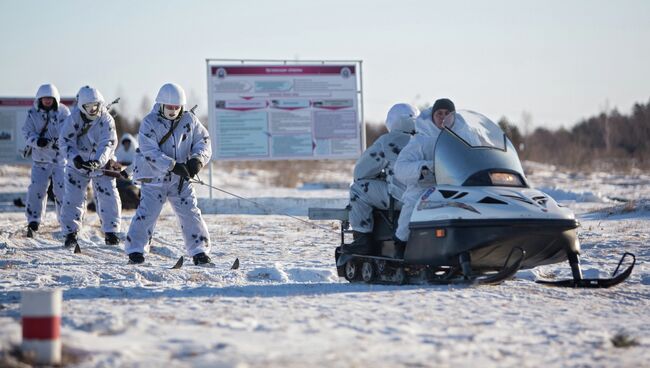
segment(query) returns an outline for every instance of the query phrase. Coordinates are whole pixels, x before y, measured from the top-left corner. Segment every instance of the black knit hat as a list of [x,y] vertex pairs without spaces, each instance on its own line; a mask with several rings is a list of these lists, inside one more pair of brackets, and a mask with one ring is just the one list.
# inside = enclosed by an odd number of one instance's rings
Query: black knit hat
[[449,99],[445,98],[443,98],[435,101],[434,106],[433,104],[432,114],[436,112],[437,110],[442,109],[446,109],[450,111],[451,112],[455,111],[455,106],[453,102]]

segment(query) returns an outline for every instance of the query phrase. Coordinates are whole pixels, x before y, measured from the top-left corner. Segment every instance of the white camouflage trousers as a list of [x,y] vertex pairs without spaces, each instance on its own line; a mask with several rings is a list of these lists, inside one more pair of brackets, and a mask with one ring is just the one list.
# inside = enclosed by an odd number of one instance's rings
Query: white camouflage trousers
[[33,162],[31,172],[31,182],[28,188],[26,208],[26,213],[27,221],[40,223],[46,209],[47,194],[47,190],[49,186],[50,178],[52,178],[53,190],[55,196],[55,200],[57,220],[61,223],[60,215],[61,211],[61,204],[64,197],[65,190],[64,177],[64,166],[53,163],[49,163]]
[[154,228],[163,206],[168,199],[179,220],[187,253],[192,256],[202,252],[209,253],[210,249],[210,239],[206,224],[202,217],[200,209],[198,208],[196,194],[192,184],[185,182],[179,195],[178,189],[179,177],[175,175],[167,175],[162,183],[143,183],[141,187],[141,199],[128,231],[125,244],[125,250],[127,254],[135,252],[145,253],[145,248],[153,235]]
[[408,187],[403,197],[403,203],[400,215],[398,219],[398,226],[395,233],[397,238],[403,241],[407,241],[410,234],[409,226],[412,213],[419,198],[427,191],[428,187],[416,186]]
[[121,202],[117,188],[115,178],[102,175],[95,177],[91,177],[82,174],[73,168],[67,167],[65,175],[65,195],[61,211],[61,220],[63,229],[66,234],[77,232],[81,229],[83,216],[85,212],[87,185],[92,181],[97,213],[100,219],[102,231],[105,233],[110,232],[119,232],[121,221]]
[[372,212],[374,208],[385,210],[390,206],[390,197],[388,191],[388,183],[382,180],[374,180],[362,179],[354,182],[350,188],[350,204],[351,208],[349,216],[350,224],[353,230],[364,233],[368,233],[372,232],[374,225],[374,221]]

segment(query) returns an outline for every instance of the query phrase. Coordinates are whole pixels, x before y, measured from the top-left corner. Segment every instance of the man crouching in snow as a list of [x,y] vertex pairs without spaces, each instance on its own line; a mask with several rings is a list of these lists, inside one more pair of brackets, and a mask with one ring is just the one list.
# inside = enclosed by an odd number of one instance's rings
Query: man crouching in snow
[[350,189],[350,222],[352,226],[354,239],[353,243],[344,245],[341,249],[343,253],[372,254],[373,250],[371,235],[374,226],[373,215],[373,207],[384,210],[389,208],[391,195],[396,201],[401,201],[406,186],[394,177],[394,164],[400,152],[408,143],[415,128],[414,122],[419,113],[418,109],[408,104],[400,103],[393,106],[387,114],[386,123],[389,132],[378,138],[362,155],[357,161],[354,170],[354,181]]
[[152,237],[155,224],[167,198],[179,218],[186,249],[196,265],[209,263],[210,240],[206,224],[197,205],[196,193],[188,179],[195,176],[211,157],[211,146],[208,132],[193,113],[183,110],[187,100],[183,90],[178,84],[168,83],[161,87],[152,110],[143,120],[140,125],[138,137],[139,148],[136,155],[133,175],[135,180],[141,183],[141,200],[130,226],[125,243],[125,250],[131,263],[143,263],[145,247]]

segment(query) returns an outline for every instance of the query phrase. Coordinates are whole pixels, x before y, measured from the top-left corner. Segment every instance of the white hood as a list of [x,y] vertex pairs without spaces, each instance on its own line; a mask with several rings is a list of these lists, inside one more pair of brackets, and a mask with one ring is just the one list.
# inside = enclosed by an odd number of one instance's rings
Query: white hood
[[[117,145],[117,148],[115,153],[116,159],[120,163],[129,165],[134,162],[134,157],[136,150],[138,147],[138,142],[136,138],[132,135],[128,133],[122,134],[122,136]],[[128,150],[123,147],[125,146],[121,143],[125,140],[132,142]]]
[[415,121],[419,113],[418,109],[406,103],[399,103],[392,106],[387,115],[386,121],[386,125],[389,132],[397,131],[412,134],[415,129]]
[[121,145],[123,141],[127,140],[131,142],[131,147],[133,147],[133,145],[137,145],[137,141],[135,137],[132,135],[128,133],[124,133],[119,141]]
[[56,86],[52,84],[45,84],[40,86],[36,94],[34,102],[34,107],[38,109],[39,105],[39,99],[43,97],[50,97],[54,98],[56,103],[57,108],[60,104],[60,95],[58,90]]
[[418,117],[415,123],[415,128],[417,136],[418,135],[430,137],[437,137],[440,133],[440,129],[436,127],[432,119],[432,106],[422,111]]

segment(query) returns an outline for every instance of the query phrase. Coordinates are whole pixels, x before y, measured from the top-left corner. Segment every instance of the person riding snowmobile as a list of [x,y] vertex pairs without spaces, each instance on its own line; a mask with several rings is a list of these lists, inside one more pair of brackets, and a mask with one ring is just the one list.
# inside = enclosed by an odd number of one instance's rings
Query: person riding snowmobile
[[354,170],[354,182],[350,188],[350,221],[353,231],[354,242],[343,247],[341,251],[345,253],[368,254],[372,252],[371,235],[374,226],[372,208],[388,209],[391,195],[396,201],[401,201],[406,186],[394,176],[394,163],[402,149],[408,144],[415,127],[415,119],[419,113],[418,109],[408,104],[399,103],[391,107],[387,115],[386,124],[389,132],[379,137],[362,155],[357,161]]
[[398,226],[395,234],[398,241],[405,243],[408,239],[410,231],[409,224],[414,207],[419,197],[431,186],[435,184],[434,166],[434,150],[436,141],[444,123],[445,117],[456,110],[454,104],[450,99],[444,98],[435,101],[432,107],[421,112],[415,123],[416,133],[399,155],[395,163],[395,176],[408,186],[402,198],[403,204],[398,221]]

